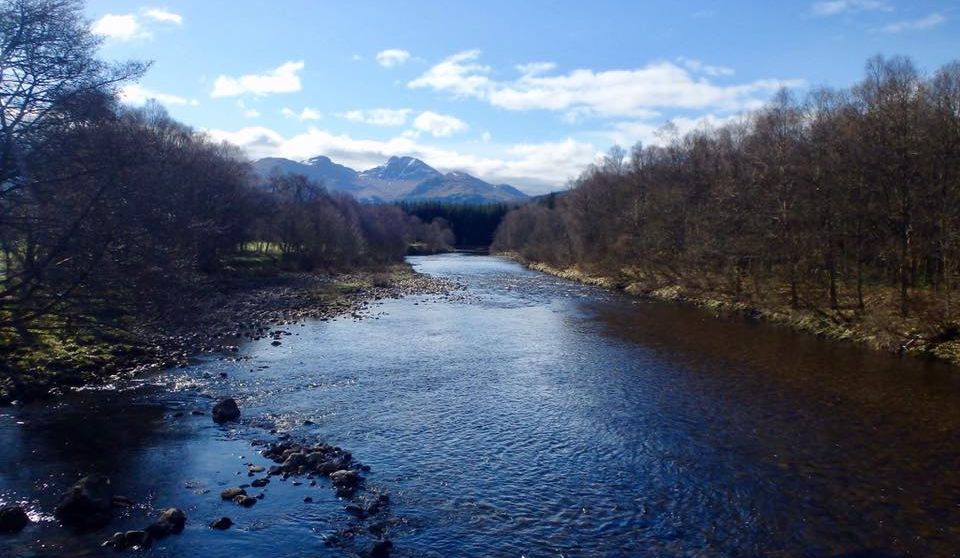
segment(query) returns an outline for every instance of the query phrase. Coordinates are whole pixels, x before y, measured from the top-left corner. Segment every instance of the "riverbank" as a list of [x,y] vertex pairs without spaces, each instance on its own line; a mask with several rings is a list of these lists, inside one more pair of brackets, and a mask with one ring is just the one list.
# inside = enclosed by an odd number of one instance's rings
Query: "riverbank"
[[[856,343],[884,352],[936,359],[960,366],[960,335],[915,318],[904,318],[889,309],[894,306],[889,304],[870,304],[861,312],[848,311],[818,312],[791,308],[785,304],[760,304],[741,301],[723,292],[677,284],[671,281],[652,281],[634,273],[624,272],[616,276],[589,273],[577,267],[557,268],[544,263],[528,261],[514,253],[496,254],[511,259],[530,269],[581,283],[624,292],[640,298],[691,305],[705,309],[717,315],[736,315],[769,322],[829,339]],[[895,296],[895,293],[872,293],[868,299],[878,302],[886,296]]]
[[325,320],[345,314],[360,318],[362,310],[374,301],[414,294],[448,294],[458,287],[455,283],[416,273],[407,263],[336,274],[300,273],[279,271],[267,274],[234,274],[200,280],[183,294],[183,303],[149,319],[118,326],[40,329],[23,332],[14,339],[3,339],[1,345],[7,347],[0,368],[0,405],[34,400],[58,395],[66,390],[92,384],[116,382],[159,367],[183,366],[195,355],[206,352],[236,352],[238,344],[246,339],[258,339],[266,336],[270,327],[311,319]]

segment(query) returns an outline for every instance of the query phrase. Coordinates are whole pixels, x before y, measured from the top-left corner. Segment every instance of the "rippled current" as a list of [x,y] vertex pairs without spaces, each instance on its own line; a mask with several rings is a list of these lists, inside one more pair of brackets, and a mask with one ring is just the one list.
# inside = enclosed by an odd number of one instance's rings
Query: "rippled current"
[[[410,258],[419,271],[460,281],[467,289],[454,298],[410,297],[375,305],[368,320],[343,319],[280,327],[292,333],[276,348],[268,338],[241,345],[239,361],[212,356],[188,368],[168,371],[112,390],[85,391],[54,402],[0,410],[0,502],[27,501],[38,521],[17,537],[0,537],[0,556],[98,556],[98,543],[115,530],[143,527],[155,509],[175,505],[188,511],[186,533],[164,540],[151,551],[156,556],[337,556],[362,555],[371,539],[360,539],[344,548],[324,546],[324,537],[352,522],[328,487],[271,482],[262,501],[248,510],[218,500],[221,488],[247,481],[243,463],[265,463],[250,442],[273,439],[270,429],[341,445],[371,467],[367,485],[391,493],[393,556],[953,556],[960,547],[960,374],[945,365],[888,356],[795,333],[771,325],[714,316],[697,309],[645,302],[539,274],[494,257],[453,254]],[[48,518],[59,493],[82,473],[95,470],[110,474],[118,491],[139,503],[101,532],[79,537],[67,533]],[[245,416],[242,424],[223,428],[189,411],[209,411],[214,396],[236,396]],[[219,515],[231,515],[237,526],[222,533],[205,526]]]

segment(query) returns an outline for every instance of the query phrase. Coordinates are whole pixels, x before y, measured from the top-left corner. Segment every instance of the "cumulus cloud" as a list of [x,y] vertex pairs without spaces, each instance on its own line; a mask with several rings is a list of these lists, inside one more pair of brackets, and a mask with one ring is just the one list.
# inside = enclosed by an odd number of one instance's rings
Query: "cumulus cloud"
[[681,57],[677,60],[690,70],[696,73],[702,73],[712,77],[731,76],[735,74],[735,70],[731,68],[706,64],[699,60]]
[[300,91],[302,86],[298,72],[302,70],[306,64],[302,61],[288,61],[273,69],[261,74],[248,74],[237,77],[221,75],[216,78],[210,97],[222,97],[237,96],[245,94],[251,94],[259,96],[276,93],[290,93]]
[[515,69],[523,75],[535,75],[545,73],[553,70],[556,68],[556,64],[552,62],[533,62],[531,63],[516,65]]
[[868,11],[892,11],[892,7],[885,0],[828,0],[814,3],[812,7],[813,12],[817,15],[826,16],[836,15],[844,13],[854,13]]
[[[408,84],[409,88],[429,88],[463,97],[474,97],[501,108],[518,111],[543,110],[564,112],[569,120],[576,120],[585,116],[617,117],[622,116],[649,118],[660,108],[691,109],[741,110],[756,104],[757,99],[766,98],[781,87],[802,85],[803,81],[770,79],[721,86],[710,81],[711,74],[728,76],[732,70],[719,66],[708,66],[693,60],[685,67],[669,62],[658,62],[636,69],[599,71],[580,69],[564,74],[527,73],[514,81],[500,82],[489,78],[490,68],[477,62],[481,52],[473,50],[458,53],[442,61]],[[541,63],[528,69],[547,71]]]
[[356,110],[352,110],[339,115],[352,122],[381,126],[396,127],[405,125],[411,109],[407,108],[399,109],[375,108],[376,109]]
[[143,104],[150,100],[154,100],[165,105],[199,105],[197,101],[174,95],[154,91],[137,84],[129,84],[122,87],[119,93],[120,100],[126,104],[138,106]]
[[378,52],[375,56],[377,63],[384,67],[389,68],[404,64],[411,56],[408,51],[399,49],[388,49]]
[[435,137],[446,137],[467,130],[469,126],[463,121],[453,116],[440,114],[429,111],[425,111],[418,115],[413,123],[415,130],[428,133]]
[[147,9],[144,13],[145,16],[155,21],[166,23],[171,23],[177,25],[181,25],[183,22],[183,17],[179,14],[162,9]]
[[545,193],[560,188],[594,162],[599,152],[593,145],[568,138],[562,141],[509,146],[494,155],[482,157],[420,143],[414,138],[402,135],[384,141],[354,138],[348,135],[313,129],[287,138],[267,127],[248,127],[235,131],[209,130],[208,134],[216,140],[229,142],[239,146],[254,158],[273,156],[302,160],[322,154],[353,168],[364,169],[382,164],[385,159],[395,155],[416,157],[443,171],[461,170],[495,183],[508,183],[516,185],[531,194]]
[[125,41],[142,38],[147,38],[151,35],[140,24],[136,16],[132,14],[126,14],[118,15],[108,13],[93,23],[90,28],[93,33],[116,40]]
[[942,15],[938,13],[933,13],[921,19],[899,21],[883,27],[880,30],[885,33],[900,33],[910,31],[916,31],[929,29],[937,26],[945,22],[946,18]]
[[605,134],[613,143],[623,146],[633,146],[639,142],[645,145],[667,145],[674,137],[681,137],[693,131],[714,129],[737,121],[744,117],[739,115],[719,116],[712,114],[707,114],[702,116],[692,117],[676,117],[665,122],[655,123],[648,121],[629,121],[615,123],[611,132]]
[[300,120],[305,121],[319,120],[323,118],[323,114],[318,110],[308,107],[304,107],[299,113],[288,107],[283,107],[280,112],[283,116]]
[[[90,29],[94,34],[120,41],[129,41],[137,39],[150,39],[152,34],[140,17],[134,14],[116,14],[108,13],[92,23]],[[142,17],[154,23],[165,23],[181,25],[183,20],[181,15],[163,9],[147,9],[142,12]]]
[[490,72],[490,68],[473,62],[480,56],[480,50],[471,50],[455,54],[445,59],[422,75],[408,84],[409,88],[430,88],[440,91],[447,91],[459,96],[466,96],[485,97],[493,83],[486,75]]

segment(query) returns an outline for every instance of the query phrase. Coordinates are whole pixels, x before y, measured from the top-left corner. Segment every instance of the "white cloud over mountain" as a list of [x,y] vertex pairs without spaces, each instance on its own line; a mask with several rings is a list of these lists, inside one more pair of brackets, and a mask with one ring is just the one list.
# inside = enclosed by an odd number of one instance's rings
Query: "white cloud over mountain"
[[416,117],[413,124],[414,128],[418,131],[428,133],[435,137],[446,137],[461,132],[466,131],[469,127],[465,122],[453,116],[440,114],[426,110]]
[[408,108],[398,109],[376,108],[363,110],[359,109],[344,112],[341,116],[347,120],[353,122],[368,124],[379,126],[396,127],[402,126],[406,124],[408,116],[412,111]]
[[461,97],[475,97],[497,107],[518,111],[543,110],[567,113],[570,120],[588,116],[613,117],[651,117],[659,109],[710,109],[728,111],[742,110],[769,96],[781,87],[802,85],[800,80],[765,79],[735,84],[720,84],[710,80],[716,77],[727,77],[733,73],[729,68],[705,65],[691,59],[682,66],[669,62],[656,62],[640,68],[621,70],[601,70],[579,69],[563,74],[545,74],[554,67],[543,62],[517,67],[524,74],[514,81],[496,81],[490,77],[491,68],[478,63],[480,51],[472,50],[454,54],[427,70],[424,74],[408,83],[409,88],[427,88]]
[[209,135],[216,140],[228,141],[243,148],[251,158],[274,156],[300,160],[323,154],[342,164],[359,169],[373,168],[391,156],[411,156],[419,158],[443,171],[462,170],[494,183],[504,182],[516,185],[528,193],[537,194],[554,190],[581,173],[585,167],[596,160],[598,154],[593,145],[569,138],[556,142],[521,144],[501,147],[493,154],[485,156],[463,153],[455,149],[437,147],[420,143],[414,138],[402,135],[385,140],[358,139],[346,134],[337,134],[314,128],[302,133],[287,137],[267,127],[248,127],[232,132],[221,130],[208,130]]

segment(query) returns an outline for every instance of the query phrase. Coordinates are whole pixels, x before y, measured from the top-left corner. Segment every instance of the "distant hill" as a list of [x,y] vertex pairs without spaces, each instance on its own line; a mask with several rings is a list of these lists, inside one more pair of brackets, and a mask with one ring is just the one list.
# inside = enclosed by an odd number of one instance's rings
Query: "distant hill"
[[480,203],[517,202],[529,199],[526,194],[509,185],[494,185],[463,172],[441,173],[420,160],[412,157],[392,157],[383,165],[361,172],[336,163],[327,157],[321,156],[301,162],[280,158],[265,158],[254,162],[253,169],[264,182],[273,173],[298,173],[320,182],[330,191],[343,191],[353,195],[362,201],[375,202],[416,201],[443,201],[453,203]]

